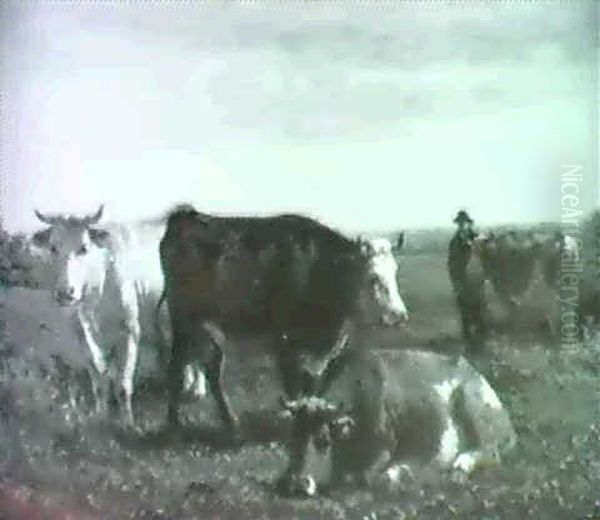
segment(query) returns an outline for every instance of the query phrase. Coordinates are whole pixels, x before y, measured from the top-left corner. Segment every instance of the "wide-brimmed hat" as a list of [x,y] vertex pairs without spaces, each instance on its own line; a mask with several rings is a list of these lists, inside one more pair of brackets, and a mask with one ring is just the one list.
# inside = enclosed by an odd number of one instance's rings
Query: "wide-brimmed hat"
[[465,210],[459,210],[457,214],[453,221],[453,222],[457,224],[466,223],[472,224],[474,222]]

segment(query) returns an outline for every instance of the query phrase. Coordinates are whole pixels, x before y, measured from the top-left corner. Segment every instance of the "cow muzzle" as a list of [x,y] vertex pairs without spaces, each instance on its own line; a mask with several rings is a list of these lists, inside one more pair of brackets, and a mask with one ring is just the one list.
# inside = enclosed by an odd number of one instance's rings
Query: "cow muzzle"
[[318,486],[315,478],[311,475],[294,475],[284,479],[280,484],[280,491],[284,496],[302,498],[311,498],[316,496],[318,490]]

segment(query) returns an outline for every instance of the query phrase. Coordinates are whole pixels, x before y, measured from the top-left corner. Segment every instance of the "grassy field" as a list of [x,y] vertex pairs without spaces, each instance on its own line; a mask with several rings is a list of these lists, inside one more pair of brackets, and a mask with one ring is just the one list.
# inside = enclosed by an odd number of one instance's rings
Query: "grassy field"
[[[241,414],[246,444],[233,451],[223,445],[212,399],[185,402],[188,425],[178,432],[162,430],[166,397],[160,389],[139,388],[135,404],[142,432],[130,436],[92,418],[75,416],[67,405],[51,367],[51,353],[64,352],[76,357],[66,321],[50,305],[44,293],[28,289],[12,289],[2,292],[3,336],[1,451],[0,518],[102,518],[253,519],[258,518],[345,519],[521,519],[600,519],[600,347],[597,337],[574,351],[564,351],[541,335],[526,330],[511,338],[498,332],[490,340],[484,357],[476,363],[488,378],[511,413],[520,442],[501,467],[482,470],[465,483],[452,482],[443,475],[423,485],[410,484],[394,495],[378,489],[336,493],[314,499],[282,499],[274,491],[274,482],[286,465],[284,442],[289,426],[278,417],[278,397],[282,394],[274,367],[257,342],[245,344],[230,352],[225,381],[235,407]],[[401,329],[366,333],[365,346],[403,348],[435,342],[440,349],[460,346],[457,314],[445,269],[444,249],[419,247],[407,250],[400,260],[399,284],[411,315],[408,325]],[[538,318],[545,296],[536,292],[523,311],[532,324]],[[503,323],[502,311],[492,298],[491,307],[496,322]]]

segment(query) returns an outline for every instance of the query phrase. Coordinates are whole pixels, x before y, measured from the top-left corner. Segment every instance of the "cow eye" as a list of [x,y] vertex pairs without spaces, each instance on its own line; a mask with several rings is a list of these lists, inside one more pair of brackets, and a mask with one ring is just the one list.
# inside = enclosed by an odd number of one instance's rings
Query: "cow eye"
[[85,255],[88,251],[88,250],[87,246],[83,245],[82,245],[77,252],[77,255],[82,256],[80,255]]
[[59,254],[58,253],[58,250],[56,246],[52,245],[50,248],[51,253],[55,255]]

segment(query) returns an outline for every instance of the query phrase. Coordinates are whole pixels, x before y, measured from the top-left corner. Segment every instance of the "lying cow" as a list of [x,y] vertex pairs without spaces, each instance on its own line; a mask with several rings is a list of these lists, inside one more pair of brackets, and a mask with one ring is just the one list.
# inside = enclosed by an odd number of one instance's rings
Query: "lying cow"
[[281,482],[284,492],[316,493],[316,481],[306,459],[312,441],[319,451],[328,450],[330,461],[330,486],[336,486],[352,478],[359,484],[368,485],[383,480],[391,484],[403,473],[413,474],[417,466],[452,469],[467,476],[479,466],[498,462],[501,455],[515,445],[516,435],[507,412],[488,382],[461,356],[448,356],[421,350],[384,350],[362,351],[354,350],[347,353],[340,369],[327,388],[322,388],[322,397],[311,396],[285,403],[287,411],[293,416],[289,466]]
[[207,382],[216,400],[221,418],[233,436],[237,436],[237,418],[222,387],[225,334],[267,334],[277,360],[286,394],[294,398],[313,375],[332,358],[332,347],[342,326],[350,319],[372,323],[376,321],[391,325],[406,317],[407,312],[396,285],[396,265],[390,248],[360,240],[352,240],[311,219],[296,215],[255,218],[219,217],[199,213],[191,207],[184,206],[174,210],[168,219],[166,232],[160,243],[160,253],[165,282],[165,293],[173,328],[172,356],[169,369],[169,396],[168,419],[171,424],[177,424],[183,365],[195,359],[205,367]]
[[[131,426],[134,421],[132,403],[134,377],[140,361],[144,363],[144,373],[154,371],[160,378],[162,352],[161,335],[155,334],[159,330],[155,325],[155,309],[163,283],[158,252],[158,244],[165,227],[164,222],[144,223],[127,227],[118,225],[99,226],[103,211],[102,206],[93,216],[79,217],[67,215],[46,215],[36,211],[37,218],[49,226],[33,235],[32,241],[35,246],[47,252],[49,279],[45,281],[51,288],[54,302],[70,315],[82,345],[73,345],[73,349],[81,354],[83,367],[89,374],[94,394],[97,412],[104,413],[108,410],[111,383],[116,390],[123,425]],[[186,381],[196,395],[203,395],[204,378],[196,367],[186,367]],[[155,350],[147,349],[138,356],[140,341],[156,346]]]

